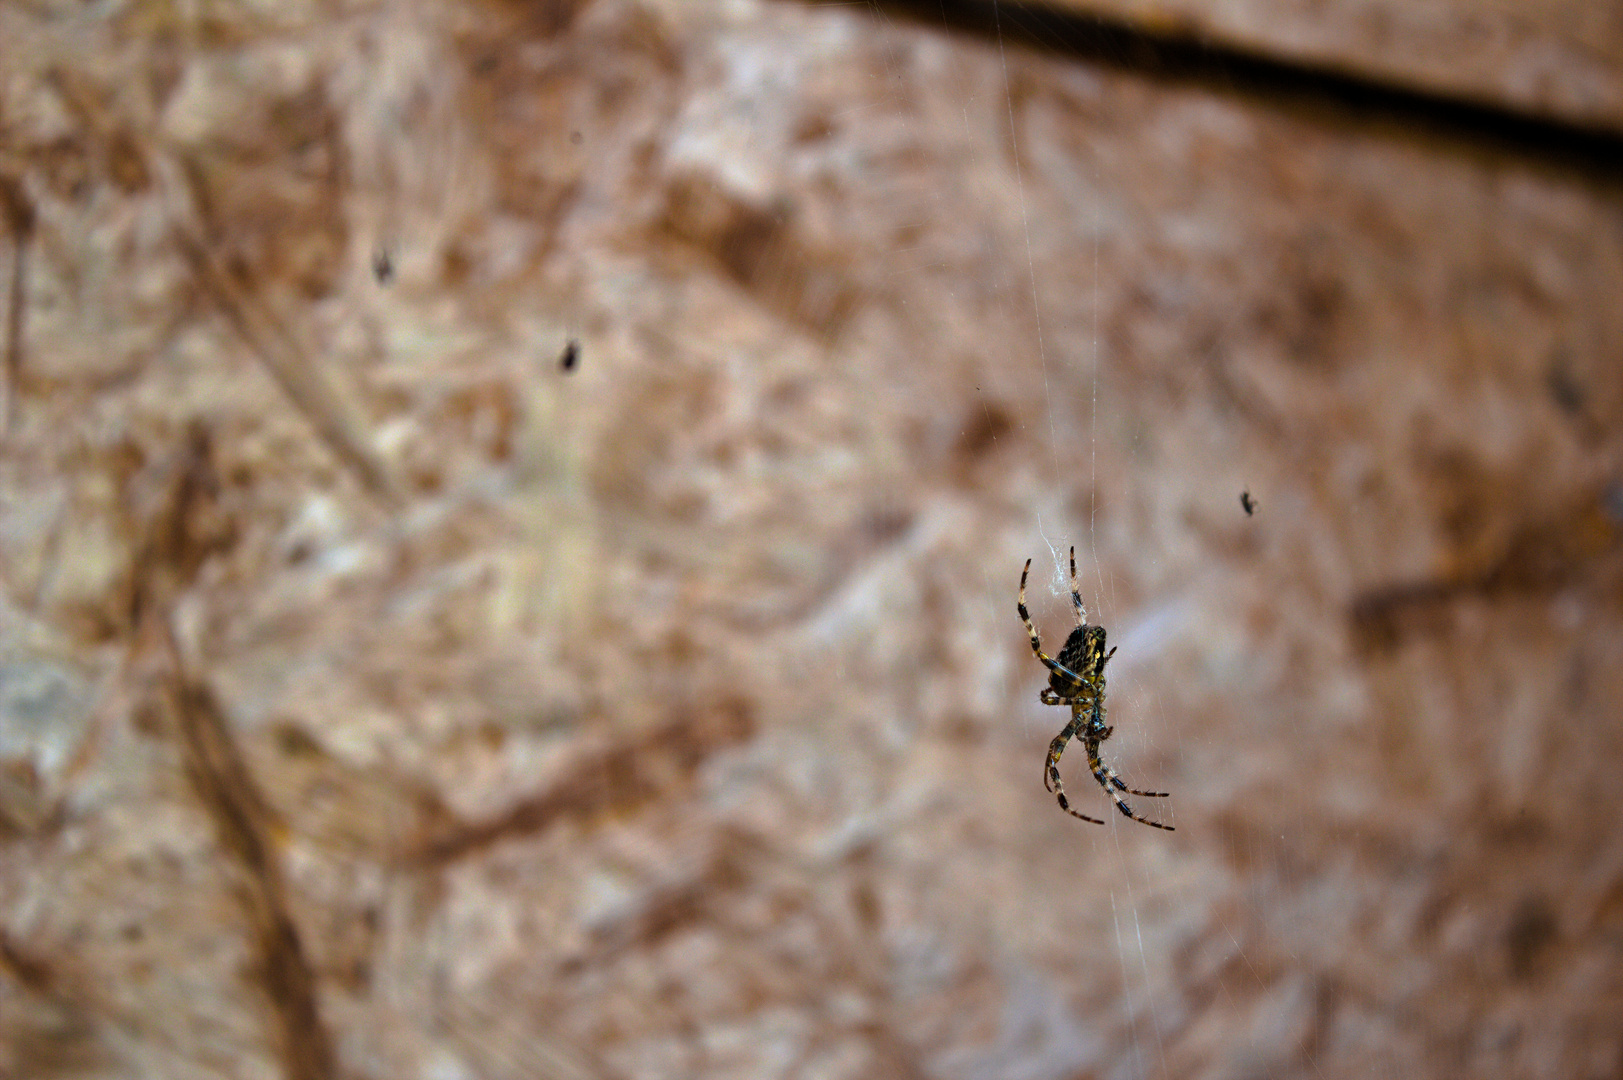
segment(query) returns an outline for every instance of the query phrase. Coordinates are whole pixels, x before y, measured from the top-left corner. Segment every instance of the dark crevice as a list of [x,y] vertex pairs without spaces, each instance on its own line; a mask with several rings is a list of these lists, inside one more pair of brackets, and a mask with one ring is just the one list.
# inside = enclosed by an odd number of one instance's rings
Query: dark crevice
[[329,1080],[336,1075],[336,1045],[320,1011],[316,972],[292,916],[289,891],[272,836],[274,816],[232,735],[224,710],[208,684],[178,669],[178,649],[171,647],[171,658],[176,664],[165,686],[168,707],[180,733],[189,781],[213,821],[221,846],[241,870],[238,893],[247,917],[251,939],[252,972],[271,1009],[275,1035],[287,1080]]
[[671,719],[651,731],[633,734],[584,754],[558,783],[483,820],[465,823],[424,839],[408,853],[408,862],[427,866],[447,865],[483,851],[501,841],[536,836],[565,821],[587,819],[657,799],[667,799],[712,756],[753,736],[756,726],[754,708],[748,701],[730,698],[706,706],[679,709]]
[[1122,21],[1007,0],[870,0],[872,8],[883,17],[996,39],[1053,54],[1069,56],[1156,79],[1242,97],[1271,108],[1311,112],[1323,118],[1375,126],[1467,151],[1473,149],[1527,160],[1615,183],[1623,177],[1623,131],[1394,83],[1369,74],[1318,66],[1200,37],[1174,28],[1153,31]]
[[213,825],[223,854],[235,865],[234,883],[248,923],[252,976],[271,1006],[273,1030],[287,1080],[330,1080],[337,1075],[336,1045],[320,1013],[317,977],[291,912],[291,895],[274,838],[278,822],[240,750],[225,710],[206,677],[190,670],[174,631],[175,609],[181,597],[196,586],[206,563],[230,550],[239,535],[224,493],[213,431],[202,419],[190,421],[147,498],[140,498],[140,484],[130,483],[125,492],[134,530],[127,609],[136,646],[156,649],[165,669],[158,686],[162,704],[180,744],[187,778]]

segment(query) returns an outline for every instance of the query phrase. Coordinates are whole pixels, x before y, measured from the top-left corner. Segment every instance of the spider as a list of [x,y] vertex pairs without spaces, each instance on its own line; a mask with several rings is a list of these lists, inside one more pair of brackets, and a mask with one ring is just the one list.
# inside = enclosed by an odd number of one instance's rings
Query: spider
[[1129,789],[1112,768],[1101,761],[1099,747],[1114,731],[1105,724],[1105,665],[1117,649],[1105,651],[1106,631],[1102,626],[1089,625],[1077,585],[1074,545],[1070,552],[1070,586],[1077,624],[1060,651],[1058,661],[1044,653],[1025,603],[1025,591],[1031,563],[1028,559],[1022,572],[1017,610],[1029,634],[1031,646],[1037,658],[1050,670],[1050,682],[1038,695],[1044,705],[1070,705],[1073,717],[1051,743],[1047,757],[1044,776],[1045,789],[1056,794],[1060,807],[1074,816],[1099,825],[1105,822],[1080,813],[1070,807],[1059,772],[1059,761],[1071,737],[1081,738],[1092,774],[1123,815],[1143,824],[1173,832],[1175,827],[1137,816],[1120,792],[1147,797],[1166,797],[1168,793]]

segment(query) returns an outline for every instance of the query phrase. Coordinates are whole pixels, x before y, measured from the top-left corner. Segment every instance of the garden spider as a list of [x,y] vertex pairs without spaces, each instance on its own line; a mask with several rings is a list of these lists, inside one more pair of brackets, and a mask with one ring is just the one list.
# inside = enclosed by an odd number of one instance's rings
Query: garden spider
[[1072,736],[1082,739],[1092,774],[1123,815],[1141,823],[1170,832],[1176,828],[1138,816],[1123,798],[1121,792],[1147,797],[1166,797],[1168,793],[1129,789],[1112,768],[1101,761],[1098,748],[1114,731],[1105,724],[1105,665],[1117,649],[1105,653],[1106,632],[1102,626],[1089,625],[1077,585],[1074,545],[1070,552],[1070,586],[1077,623],[1055,661],[1042,651],[1039,637],[1025,604],[1025,590],[1031,562],[1029,558],[1022,573],[1017,610],[1029,634],[1031,646],[1037,657],[1051,672],[1049,685],[1040,692],[1039,698],[1044,705],[1070,705],[1072,719],[1052,741],[1047,757],[1044,776],[1045,788],[1057,795],[1060,807],[1074,816],[1096,824],[1105,823],[1070,808],[1058,768],[1062,754]]

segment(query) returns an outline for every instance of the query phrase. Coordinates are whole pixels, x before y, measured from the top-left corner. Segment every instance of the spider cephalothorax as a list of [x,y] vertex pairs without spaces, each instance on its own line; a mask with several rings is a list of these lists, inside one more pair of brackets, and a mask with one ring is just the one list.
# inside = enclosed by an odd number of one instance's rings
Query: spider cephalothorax
[[1165,797],[1168,793],[1141,791],[1127,787],[1114,770],[1100,759],[1099,746],[1114,730],[1105,724],[1105,667],[1116,648],[1106,651],[1106,632],[1103,627],[1088,624],[1077,584],[1074,546],[1070,553],[1070,587],[1077,623],[1056,660],[1043,652],[1038,635],[1025,604],[1025,590],[1031,564],[1029,558],[1022,573],[1017,609],[1027,630],[1034,654],[1050,671],[1049,684],[1038,695],[1043,704],[1069,706],[1073,713],[1070,721],[1051,743],[1044,772],[1045,788],[1055,793],[1063,810],[1086,821],[1103,824],[1101,820],[1080,813],[1070,807],[1059,773],[1059,761],[1071,737],[1081,738],[1094,777],[1124,816],[1157,828],[1175,832],[1174,827],[1139,817],[1123,799],[1121,791],[1146,797]]

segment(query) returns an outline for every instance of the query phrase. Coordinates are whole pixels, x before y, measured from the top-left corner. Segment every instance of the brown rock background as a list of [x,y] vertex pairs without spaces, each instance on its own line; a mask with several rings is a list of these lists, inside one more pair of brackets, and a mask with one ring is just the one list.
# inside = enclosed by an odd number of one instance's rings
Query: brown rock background
[[[856,5],[639,2],[0,8],[0,190],[6,209],[8,413],[0,492],[0,1077],[1616,1077],[1623,1074],[1623,544],[1623,201],[1615,174],[1096,66]],[[1035,701],[1042,679],[1013,609],[1020,563],[1033,556],[1033,613],[1054,650],[1070,626],[1062,560],[1076,544],[1090,612],[1111,631],[1109,759],[1177,832],[1067,819],[1040,786],[1042,754],[1065,717]],[[1110,811],[1073,749],[1065,774],[1083,813]]]

